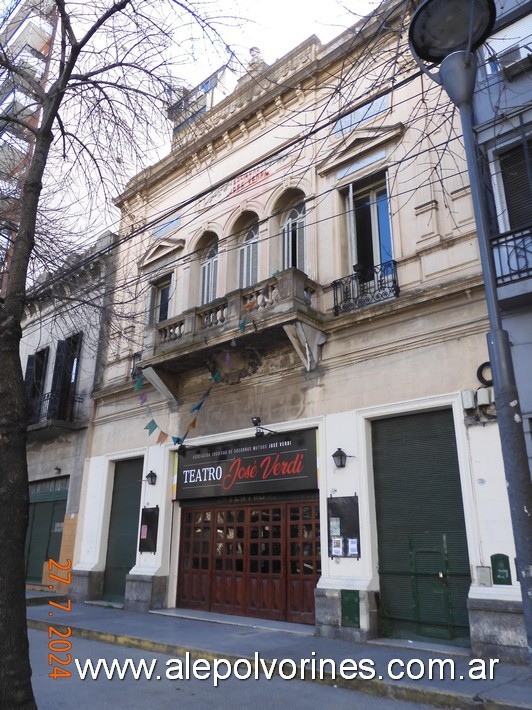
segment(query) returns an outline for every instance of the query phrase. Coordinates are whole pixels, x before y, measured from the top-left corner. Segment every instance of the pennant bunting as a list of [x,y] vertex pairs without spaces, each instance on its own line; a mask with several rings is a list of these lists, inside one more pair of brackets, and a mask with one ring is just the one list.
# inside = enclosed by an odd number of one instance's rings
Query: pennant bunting
[[143,405],[147,403],[148,397],[146,393],[144,392],[142,392],[139,396],[139,400],[142,406]]
[[180,437],[173,436],[172,439],[173,445],[175,446],[181,443],[181,441]]
[[197,424],[197,417],[195,417],[189,424],[188,426],[188,430],[193,429],[195,429]]
[[141,374],[136,381],[135,385],[134,386],[134,391],[135,393],[139,391],[142,387],[143,383],[143,377]]
[[239,326],[239,328],[242,333],[245,331],[246,325],[246,316],[244,316],[244,318],[240,321]]
[[152,418],[144,428],[146,430],[148,430],[150,436],[159,427],[156,423]]
[[164,432],[161,430],[157,439],[157,444],[161,444],[165,442],[168,438],[168,434]]
[[190,411],[190,413],[192,413],[200,410],[205,400],[206,399],[202,399],[199,403],[194,406]]

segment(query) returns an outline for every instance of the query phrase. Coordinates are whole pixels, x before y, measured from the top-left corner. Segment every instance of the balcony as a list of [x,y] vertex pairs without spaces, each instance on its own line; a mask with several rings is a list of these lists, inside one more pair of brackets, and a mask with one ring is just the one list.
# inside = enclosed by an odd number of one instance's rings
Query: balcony
[[399,293],[399,287],[397,277],[397,266],[395,261],[389,261],[382,264],[369,268],[358,265],[355,265],[353,274],[332,282],[334,302],[334,314],[338,315],[347,311],[355,310],[363,307],[397,297]]
[[233,354],[245,352],[246,348],[263,349],[271,348],[280,343],[285,343],[304,336],[312,339],[321,324],[321,317],[317,310],[318,285],[297,269],[291,268],[249,288],[236,290],[208,304],[188,310],[178,316],[152,326],[148,332],[148,346],[140,363],[141,367],[161,366],[174,373],[201,366],[213,361],[228,348]]
[[523,229],[505,233],[491,240],[492,251],[494,260],[499,301],[504,302],[513,302],[515,306],[532,300],[532,245],[532,226]]
[[17,53],[26,47],[30,48],[41,54],[45,53],[53,35],[53,25],[45,18],[36,13],[27,17],[23,22],[17,23],[13,23],[16,28],[14,32],[7,38],[6,44],[13,55]]
[[79,409],[84,396],[62,392],[49,392],[30,401],[29,406],[30,411],[28,431],[38,434],[45,431],[47,436],[53,436],[66,429],[73,429],[79,427]]

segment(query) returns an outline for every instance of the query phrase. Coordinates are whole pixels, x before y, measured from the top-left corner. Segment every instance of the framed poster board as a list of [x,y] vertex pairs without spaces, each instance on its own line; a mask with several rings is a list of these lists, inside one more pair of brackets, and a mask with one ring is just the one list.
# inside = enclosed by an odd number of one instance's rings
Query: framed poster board
[[358,495],[342,497],[331,497],[327,499],[328,521],[329,558],[345,557],[360,559],[360,532]]
[[141,521],[139,545],[139,552],[150,552],[155,553],[157,546],[158,521],[159,513],[159,506],[151,508],[143,507],[141,515]]

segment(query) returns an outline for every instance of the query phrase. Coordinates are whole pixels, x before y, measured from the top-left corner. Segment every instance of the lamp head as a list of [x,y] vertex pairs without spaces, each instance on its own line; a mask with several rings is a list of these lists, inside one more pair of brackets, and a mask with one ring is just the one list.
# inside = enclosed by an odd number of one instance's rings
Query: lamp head
[[332,455],[333,460],[336,468],[344,468],[346,464],[347,455],[339,446],[336,451]]
[[409,42],[416,54],[425,61],[440,63],[445,57],[454,52],[463,50],[474,51],[482,44],[492,31],[496,17],[496,11],[494,0],[423,0],[414,13],[409,28]]
[[257,416],[254,416],[251,418],[253,426],[259,426],[261,423],[261,418]]
[[150,470],[148,474],[146,476],[146,480],[149,485],[155,485],[157,480],[157,474],[152,470]]

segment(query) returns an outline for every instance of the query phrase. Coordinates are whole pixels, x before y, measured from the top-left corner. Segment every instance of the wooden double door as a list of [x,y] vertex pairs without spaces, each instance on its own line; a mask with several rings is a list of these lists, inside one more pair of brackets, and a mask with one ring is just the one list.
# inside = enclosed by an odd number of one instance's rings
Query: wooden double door
[[184,507],[182,513],[180,560],[178,583],[177,606],[207,610],[215,612],[312,624],[314,620],[314,592],[321,570],[318,497],[304,500],[240,505],[214,505],[207,508]]

